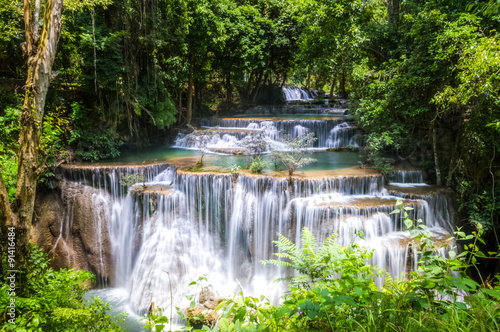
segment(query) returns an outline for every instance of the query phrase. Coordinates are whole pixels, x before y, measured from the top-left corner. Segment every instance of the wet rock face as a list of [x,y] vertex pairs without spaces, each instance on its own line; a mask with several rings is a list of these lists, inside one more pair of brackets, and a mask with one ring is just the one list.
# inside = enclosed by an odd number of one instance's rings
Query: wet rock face
[[[93,193],[93,189],[89,187],[76,185],[66,181],[62,181],[57,189],[37,195],[34,222],[34,226],[31,232],[31,241],[47,252],[52,260],[52,267],[56,269],[63,268],[71,268],[90,271],[96,274],[98,282],[105,282],[112,278],[112,271],[111,250],[106,222],[104,222],[109,205],[102,197],[98,197]],[[99,199],[103,200],[100,205]]]
[[198,303],[192,308],[189,307],[184,310],[186,317],[191,323],[193,327],[200,328],[204,325],[210,327],[214,327],[219,318],[219,313],[215,310],[219,304],[222,300],[214,289],[212,285],[207,286],[203,287],[198,296]]
[[216,292],[212,286],[213,285],[209,285],[209,286],[204,287],[201,291],[199,295],[199,303],[206,307],[207,308],[213,310],[215,310],[220,301],[220,299]]

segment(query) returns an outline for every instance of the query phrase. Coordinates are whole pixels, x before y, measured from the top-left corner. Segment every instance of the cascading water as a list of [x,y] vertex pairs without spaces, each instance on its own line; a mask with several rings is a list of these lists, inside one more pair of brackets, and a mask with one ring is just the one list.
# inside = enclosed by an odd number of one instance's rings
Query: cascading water
[[282,87],[283,95],[286,101],[307,101],[311,100],[318,95],[315,92],[309,91],[305,89],[296,87]]
[[[210,118],[201,120],[202,127],[210,128],[212,132],[212,136],[208,143],[208,148],[214,150],[221,149],[242,148],[244,145],[242,141],[245,137],[253,132],[262,131],[269,140],[268,143],[275,148],[279,148],[280,142],[276,142],[281,138],[286,137],[294,138],[312,132],[318,140],[314,144],[314,148],[333,148],[349,146],[359,146],[357,135],[357,129],[346,122],[344,118],[333,118],[328,120],[320,119],[286,120],[288,119],[272,119],[266,118],[262,119],[254,118],[249,119],[227,118],[218,119]],[[186,148],[197,148],[200,144],[199,140],[193,139],[188,135],[186,136],[177,136],[175,143],[175,147]]]
[[423,172],[419,170],[395,170],[391,172],[390,176],[391,182],[395,183],[406,184],[423,184]]
[[334,127],[334,128],[330,130],[329,136],[325,144],[327,147],[332,148],[343,147],[348,145],[352,146],[357,147],[358,145],[355,134],[356,134],[356,129],[351,126],[346,122],[342,122]]
[[[94,268],[114,287],[121,290],[122,300],[130,304],[129,310],[144,313],[153,301],[157,307],[169,308],[171,296],[177,301],[190,291],[186,285],[205,273],[221,294],[230,294],[238,291],[237,278],[249,294],[263,294],[275,301],[284,291],[284,285],[271,284],[273,280],[287,273],[273,266],[263,266],[260,261],[273,258],[273,242],[279,233],[299,243],[301,228],[308,227],[321,242],[334,231],[340,244],[346,244],[354,241],[376,250],[371,262],[386,270],[394,279],[402,276],[415,265],[415,252],[411,252],[410,237],[398,215],[390,214],[396,207],[396,201],[402,199],[405,205],[413,207],[412,218],[422,219],[437,239],[447,238],[453,224],[452,208],[445,195],[439,191],[421,194],[413,193],[411,187],[386,186],[382,176],[346,176],[294,179],[240,175],[236,179],[232,174],[185,173],[168,164],[131,167],[87,167],[62,169],[65,176],[61,189],[69,202],[57,246],[71,237],[72,209],[88,196],[89,225],[98,233],[93,242]],[[422,180],[417,173],[402,171],[397,175],[406,182]],[[135,178],[137,183],[132,186],[121,185],[127,177]],[[69,197],[70,192],[75,193],[79,189],[82,194]],[[364,239],[359,238],[360,232],[364,232]],[[420,191],[428,187],[417,187]],[[184,305],[177,302],[173,306]]]

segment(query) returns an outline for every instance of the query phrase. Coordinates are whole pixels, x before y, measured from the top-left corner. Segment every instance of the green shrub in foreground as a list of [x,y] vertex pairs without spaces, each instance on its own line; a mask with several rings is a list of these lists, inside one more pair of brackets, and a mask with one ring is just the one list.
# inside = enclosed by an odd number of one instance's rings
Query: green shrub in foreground
[[[483,231],[480,225],[470,236],[458,230],[453,238],[439,246],[434,243],[430,231],[421,222],[409,219],[409,207],[403,207],[399,201],[400,208],[393,213],[400,213],[415,246],[418,250],[418,270],[410,273],[404,280],[392,280],[388,275],[382,288],[377,286],[373,278],[386,273],[368,264],[373,252],[356,244],[342,246],[335,242],[335,235],[329,236],[320,247],[307,227],[302,230],[301,248],[282,235],[275,243],[279,250],[276,255],[283,260],[272,260],[263,262],[296,270],[297,274],[279,279],[289,282],[290,290],[284,297],[282,304],[275,306],[263,297],[257,298],[245,295],[243,290],[231,299],[226,299],[216,308],[220,318],[215,329],[204,325],[203,330],[227,332],[236,331],[428,331],[498,331],[500,327],[500,286],[493,287],[479,284],[466,275],[470,269],[476,268],[476,258],[485,256],[478,248]],[[437,254],[437,250],[457,241],[467,241],[466,250],[458,254],[454,244],[446,257]],[[498,258],[498,253],[489,253],[489,258]]]
[[[94,278],[91,272],[63,269],[56,271],[49,267],[49,260],[46,254],[34,245],[30,245],[30,254],[25,263],[25,268],[16,274],[16,291],[15,295],[16,317],[14,323],[8,321],[7,310],[7,305],[10,304],[11,298],[5,274],[1,275],[2,283],[0,287],[0,308],[4,308],[0,313],[0,325],[2,331],[80,331],[84,332],[91,331],[119,331],[123,330],[117,325],[118,319],[114,318],[107,314],[108,304],[96,297],[86,303],[83,297],[87,290],[86,284]],[[3,271],[7,271],[6,256],[2,254]]]
[[258,156],[254,158],[249,167],[249,170],[253,173],[261,174],[260,173],[266,168],[272,165],[273,164],[269,162],[264,160],[259,156]]

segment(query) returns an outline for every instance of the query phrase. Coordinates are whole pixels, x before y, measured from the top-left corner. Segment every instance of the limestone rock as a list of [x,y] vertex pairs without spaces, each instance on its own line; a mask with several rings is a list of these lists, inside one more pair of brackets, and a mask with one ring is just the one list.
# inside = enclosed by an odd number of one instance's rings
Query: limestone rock
[[[31,236],[31,241],[50,254],[52,268],[71,268],[90,271],[96,274],[102,280],[108,280],[113,278],[111,265],[112,261],[107,224],[104,220],[105,207],[103,203],[101,207],[95,201],[95,196],[92,188],[76,185],[68,181],[62,181],[56,189],[41,192],[36,198],[35,216]],[[93,218],[98,215],[103,218]],[[100,223],[95,219],[104,221]]]
[[209,309],[215,310],[217,306],[220,302],[221,300],[211,285],[204,287],[201,291],[199,295],[199,303],[200,303],[204,306]]

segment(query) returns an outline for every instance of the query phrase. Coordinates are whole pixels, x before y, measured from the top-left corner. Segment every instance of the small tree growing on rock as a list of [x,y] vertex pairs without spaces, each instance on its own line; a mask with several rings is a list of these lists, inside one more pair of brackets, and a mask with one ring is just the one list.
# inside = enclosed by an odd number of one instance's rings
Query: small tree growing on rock
[[296,169],[304,166],[316,161],[316,159],[307,157],[305,156],[311,152],[307,148],[312,146],[316,139],[314,136],[314,133],[309,133],[297,136],[296,138],[287,137],[280,140],[284,143],[286,147],[284,150],[277,150],[273,149],[271,153],[273,160],[280,162],[288,169],[290,179]]
[[252,155],[252,160],[259,156],[267,150],[267,145],[265,132],[262,130],[258,130],[260,131],[255,131],[251,132],[246,136],[245,136],[241,142],[242,146],[244,147],[248,154]]
[[187,143],[191,144],[197,148],[201,152],[201,156],[196,166],[200,167],[204,165],[204,157],[207,150],[209,144],[213,138],[215,133],[213,129],[201,130],[197,129],[189,124],[188,127],[193,131],[186,136]]
[[[260,165],[261,158],[260,157],[267,149],[266,135],[264,130],[255,131],[251,132],[241,140],[241,144],[245,150],[245,153],[249,155],[248,159],[247,168],[249,168],[253,165]],[[263,167],[266,167],[265,164],[262,164]],[[256,173],[260,173],[260,171]]]

